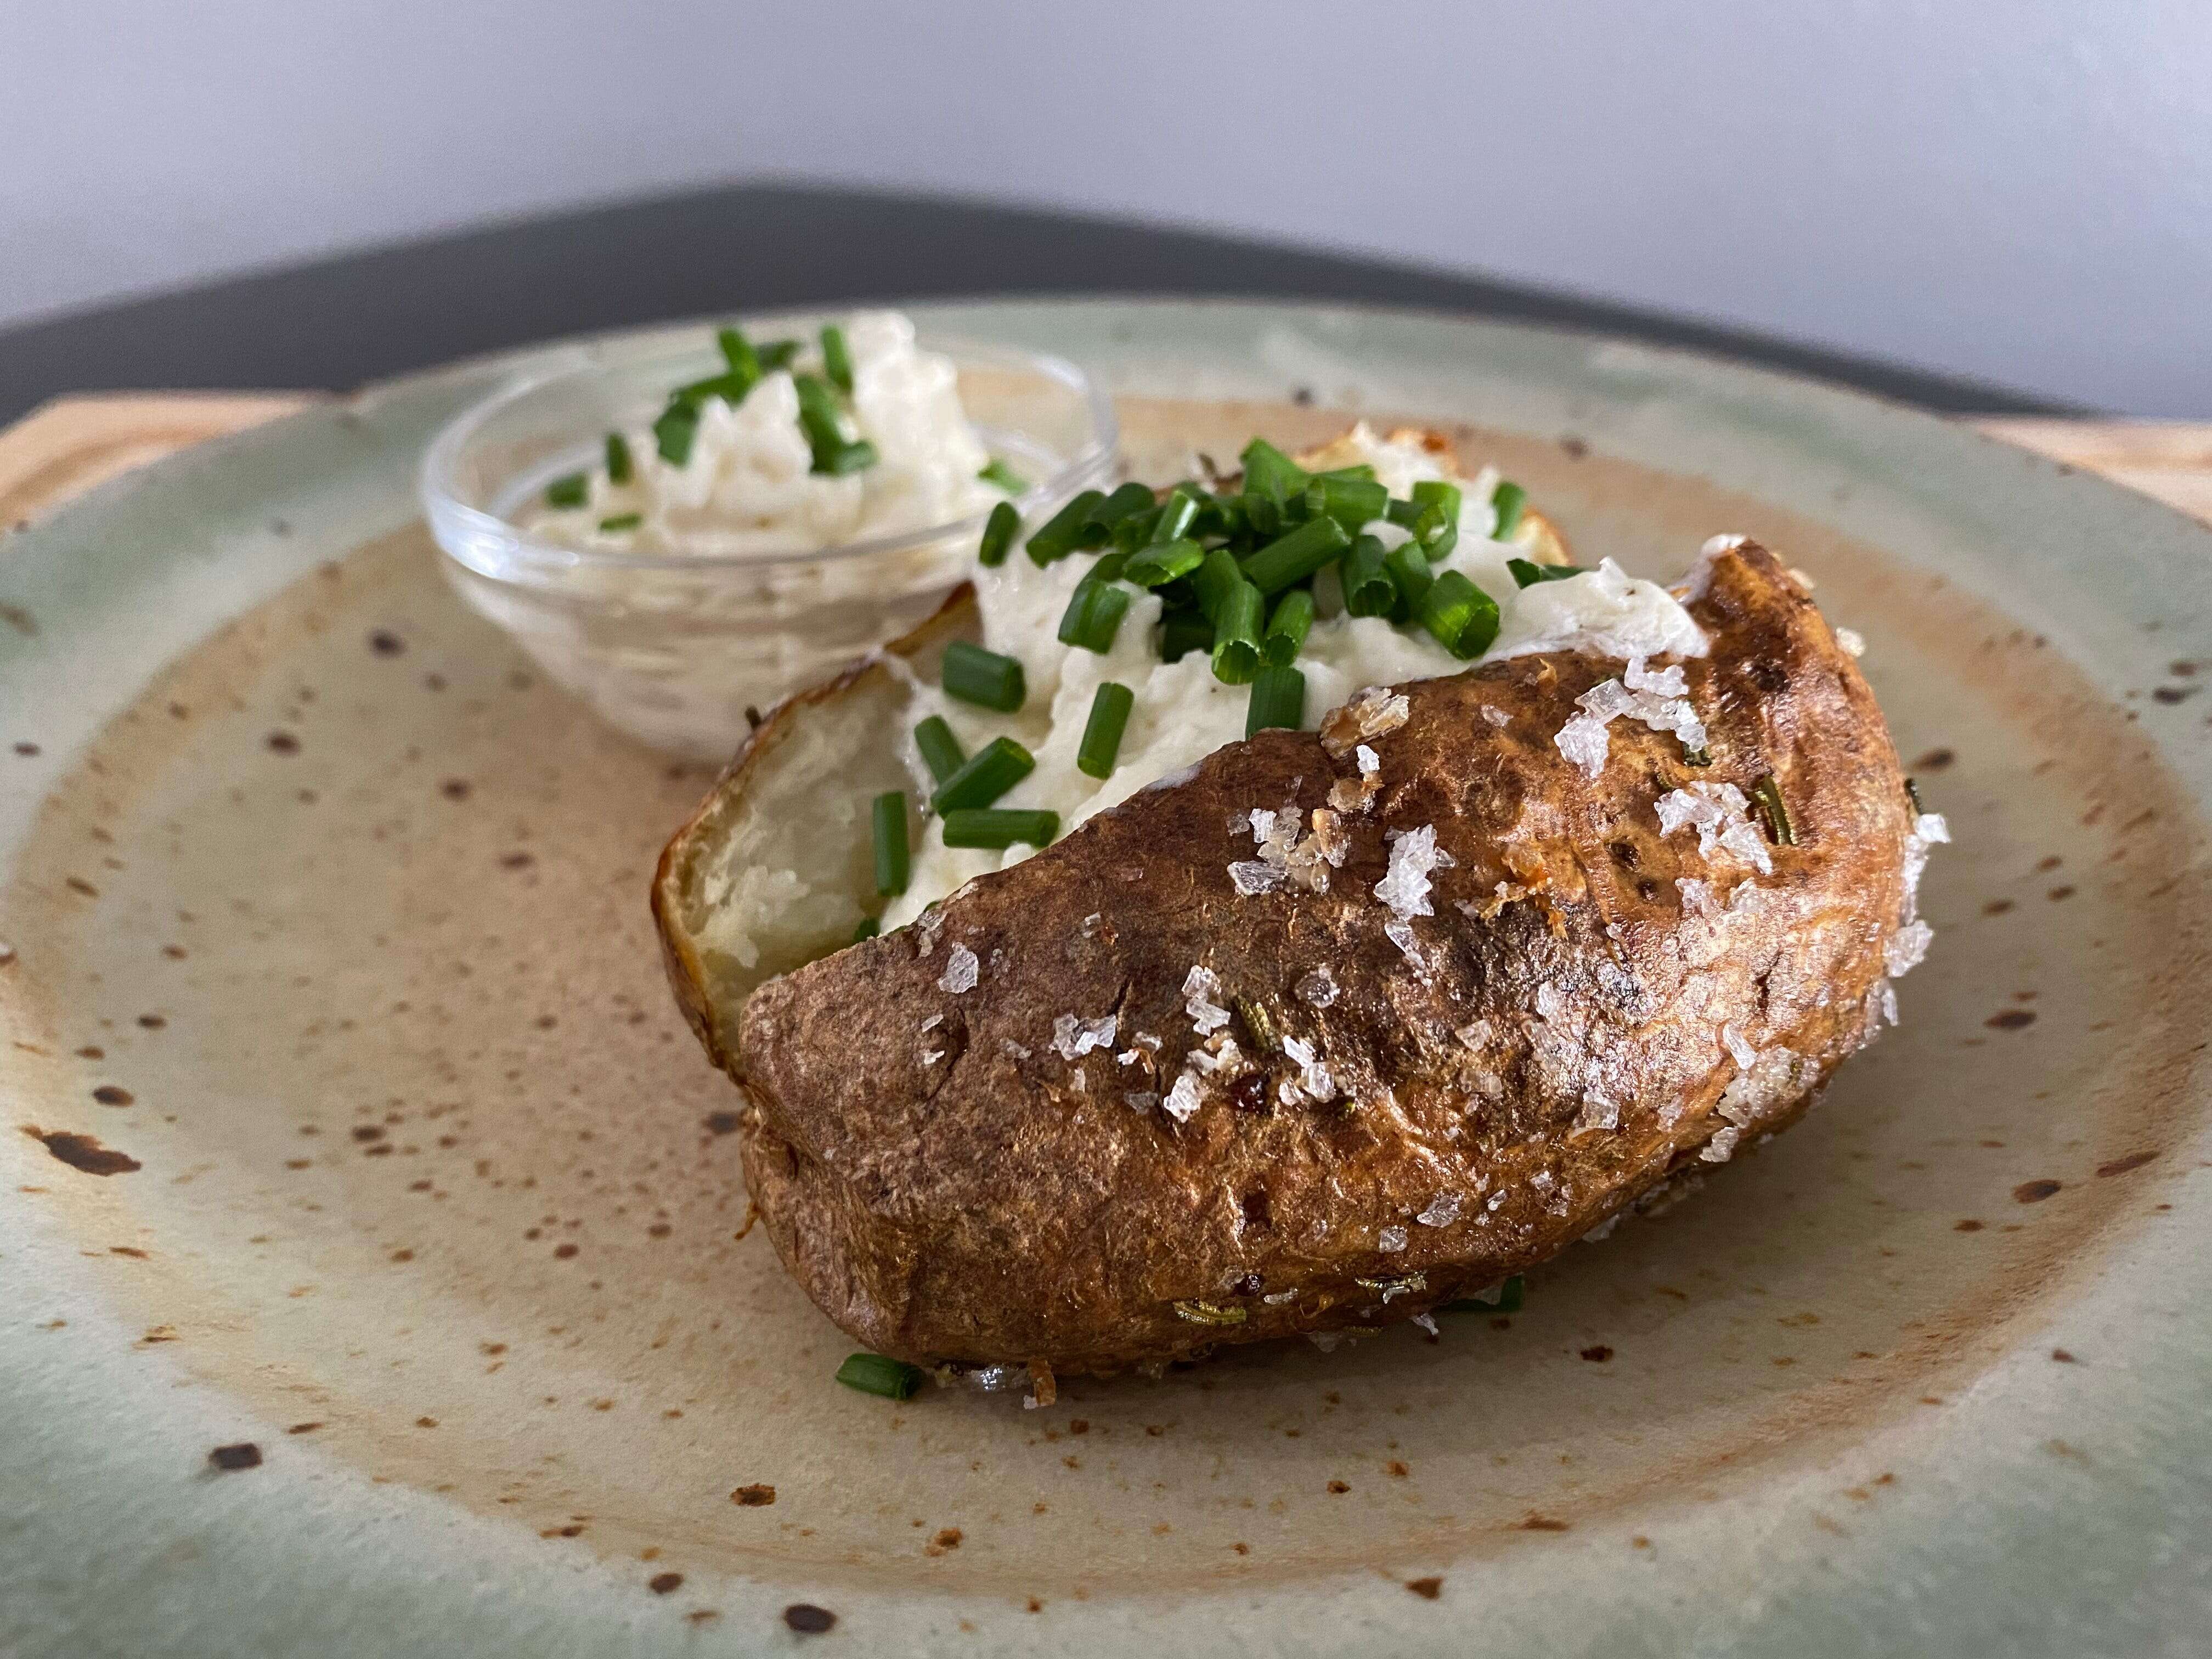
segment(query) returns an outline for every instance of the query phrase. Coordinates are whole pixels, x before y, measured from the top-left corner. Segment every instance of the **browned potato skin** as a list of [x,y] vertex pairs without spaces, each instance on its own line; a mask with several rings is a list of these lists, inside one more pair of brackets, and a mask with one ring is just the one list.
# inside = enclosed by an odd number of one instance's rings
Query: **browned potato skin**
[[[1899,925],[1910,809],[1897,759],[1871,693],[1811,602],[1765,549],[1722,554],[1692,612],[1713,639],[1712,656],[1685,664],[1713,763],[1691,769],[1675,738],[1617,720],[1601,780],[1586,784],[1552,742],[1576,696],[1620,665],[1578,654],[1524,658],[1408,687],[1410,721],[1375,740],[1383,784],[1328,892],[1236,893],[1226,866],[1255,853],[1230,817],[1294,798],[1309,814],[1354,767],[1313,734],[1272,731],[1213,753],[1186,782],[1149,791],[947,901],[930,951],[918,927],[844,950],[763,986],[743,1006],[737,1044],[712,1038],[713,1018],[672,945],[671,975],[703,1037],[750,1097],[740,1133],[751,1196],[789,1271],[837,1324],[876,1351],[921,1363],[1039,1360],[1066,1374],[1185,1358],[1217,1344],[1392,1322],[1540,1262],[1684,1169],[1723,1124],[1713,1109],[1736,1068],[1718,1040],[1723,1020],[1805,1057],[1804,1086],[1766,1104],[1744,1144],[1791,1120],[1869,1030],[1885,940]],[[1655,799],[1697,779],[1750,786],[1771,772],[1795,820],[1796,845],[1773,847],[1765,908],[1729,921],[1702,1013],[1690,1010],[1678,874],[1713,880],[1723,897],[1742,867],[1698,855],[1693,834],[1660,836]],[[1195,1040],[1181,988],[1194,963],[1219,975],[1244,1053],[1261,1054],[1257,1023],[1316,1042],[1356,1107],[1275,1104],[1274,1085],[1296,1067],[1268,1056],[1267,1103],[1248,1111],[1218,1092],[1186,1123],[1124,1104],[1125,1091],[1165,1091]],[[1430,825],[1457,865],[1433,873],[1435,915],[1413,923],[1432,960],[1425,982],[1383,934],[1384,829]],[[1164,1045],[1137,1066],[1094,1051],[1073,1066],[1050,1047],[1055,1015],[1119,1013],[1118,1050],[1148,1032]],[[1455,1225],[1413,1222],[1437,1192],[1472,1193],[1485,1177],[1498,1208],[1471,1198]],[[953,941],[982,959],[982,982],[958,997],[937,985]],[[1619,1105],[1618,1127],[1571,1132],[1593,1087]],[[1325,963],[1341,994],[1316,1010],[1292,988]],[[1559,1021],[1533,1012],[1547,982],[1566,999]],[[1453,1034],[1479,1018],[1492,1029],[1479,1054]],[[1378,1248],[1384,1226],[1406,1228],[1402,1251]]]

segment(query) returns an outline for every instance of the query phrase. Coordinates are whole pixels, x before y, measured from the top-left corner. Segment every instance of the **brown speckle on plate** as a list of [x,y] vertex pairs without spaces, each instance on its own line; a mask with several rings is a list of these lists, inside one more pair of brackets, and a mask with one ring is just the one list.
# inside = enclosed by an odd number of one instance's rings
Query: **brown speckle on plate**
[[208,1454],[208,1462],[218,1472],[235,1472],[259,1467],[264,1458],[257,1443],[248,1442],[217,1446]]
[[278,730],[269,733],[264,740],[266,748],[277,754],[289,756],[300,752],[301,744],[297,736],[287,731]]
[[747,1507],[760,1507],[773,1504],[776,1499],[776,1489],[772,1484],[755,1483],[738,1486],[731,1494],[732,1501],[738,1505]]
[[369,634],[368,647],[374,654],[385,657],[393,657],[403,653],[405,649],[404,641],[388,629],[378,629]]
[[1984,1025],[1990,1029],[2007,1030],[2022,1030],[2036,1022],[2037,1016],[2032,1010],[2015,1008],[2003,1010],[1985,1019]]
[[45,1131],[34,1126],[24,1125],[22,1132],[42,1143],[54,1158],[82,1172],[103,1177],[142,1170],[142,1163],[120,1151],[104,1146],[96,1137],[70,1131]]
[[1579,1351],[1580,1358],[1586,1361],[1601,1364],[1608,1362],[1613,1357],[1613,1351],[1609,1346],[1600,1344],[1584,1347]]
[[2142,1167],[2159,1157],[2155,1150],[2146,1150],[2101,1164],[2097,1166],[2095,1173],[2099,1177],[2110,1177],[2127,1173]]
[[103,1085],[92,1090],[92,1097],[100,1104],[115,1107],[126,1107],[134,1103],[135,1097],[131,1091],[118,1085]]
[[1351,1489],[1348,1484],[1340,1480],[1332,1480],[1328,1482],[1327,1490],[1333,1495],[1341,1495],[1348,1492]]
[[1571,1523],[1532,1511],[1518,1525],[1518,1528],[1523,1530],[1549,1532],[1565,1532],[1570,1529]]
[[674,1571],[665,1571],[656,1575],[648,1581],[648,1588],[653,1594],[665,1595],[672,1593],[680,1587],[684,1581],[683,1574]]
[[1410,1592],[1426,1600],[1434,1601],[1440,1597],[1443,1581],[1440,1577],[1430,1576],[1406,1581],[1406,1587]]
[[812,1604],[800,1602],[788,1605],[783,1611],[783,1620],[788,1628],[796,1632],[805,1635],[825,1633],[833,1628],[836,1622],[836,1615],[829,1610]]
[[2019,1203],[2028,1204],[2039,1202],[2047,1199],[2062,1190],[2063,1183],[2056,1180],[2047,1179],[2037,1179],[2021,1183],[2013,1188],[2012,1195]]

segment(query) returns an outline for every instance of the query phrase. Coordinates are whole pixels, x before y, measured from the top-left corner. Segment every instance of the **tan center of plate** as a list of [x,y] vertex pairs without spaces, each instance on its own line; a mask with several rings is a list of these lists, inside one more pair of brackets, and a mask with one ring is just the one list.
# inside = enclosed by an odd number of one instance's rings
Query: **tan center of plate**
[[[1803,521],[1705,485],[1519,440],[1470,434],[1467,455],[1499,460],[1594,555],[1671,574],[1712,529],[1752,532],[1817,575],[1827,611],[1873,641],[1866,664],[1929,800],[1958,834],[1927,879],[1934,954],[1901,988],[1905,1026],[1859,1059],[1801,1129],[1714,1175],[1704,1196],[1534,1274],[1522,1316],[1446,1319],[1440,1342],[1406,1328],[1326,1357],[1302,1344],[1247,1352],[1167,1379],[1066,1384],[1055,1408],[934,1391],[898,1406],[831,1383],[849,1343],[811,1309],[754,1232],[724,1119],[737,1102],[682,1028],[660,981],[643,896],[653,855],[708,782],[601,730],[449,594],[418,532],[363,549],[208,641],[116,722],[49,800],[8,899],[22,961],[0,982],[18,1037],[8,1057],[14,1123],[91,1135],[143,1168],[102,1178],[56,1158],[25,1198],[66,1216],[157,1347],[264,1413],[270,1455],[302,1440],[576,1548],[653,1559],[654,1569],[785,1571],[1046,1599],[1370,1565],[1403,1574],[1603,1525],[1663,1538],[1668,1504],[1717,1499],[1735,1482],[1828,1467],[1838,1513],[1882,1498],[1869,1433],[1916,1417],[1940,1434],[1944,1405],[2159,1201],[2196,1027],[2181,1010],[2201,970],[2208,896],[2187,866],[2203,830],[2121,713],[1990,607]],[[1255,428],[1300,442],[1341,424],[1314,410],[1128,404],[1130,449],[1147,471],[1175,472],[1200,448],[1225,459]]]

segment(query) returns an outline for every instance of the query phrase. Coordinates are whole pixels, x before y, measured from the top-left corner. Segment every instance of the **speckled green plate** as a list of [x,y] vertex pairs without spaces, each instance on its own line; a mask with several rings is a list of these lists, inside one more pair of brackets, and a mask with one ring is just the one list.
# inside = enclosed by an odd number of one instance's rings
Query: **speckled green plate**
[[[1121,393],[1129,451],[1148,470],[1233,447],[1255,425],[1299,439],[1357,411],[1464,425],[1468,453],[1500,460],[1589,553],[1671,574],[1712,531],[1752,532],[1814,575],[1830,616],[1856,629],[1901,747],[1958,836],[1928,876],[1934,954],[1903,987],[1904,1025],[1851,1065],[1803,1127],[1716,1173],[1698,1197],[1532,1274],[1525,1312],[1340,1348],[1249,1351],[1160,1382],[1073,1382],[1051,1409],[950,1393],[892,1405],[831,1384],[847,1347],[748,1232],[723,1081],[708,1070],[661,988],[644,902],[652,855],[706,782],[598,727],[447,592],[414,513],[412,471],[428,434],[518,359],[392,385],[158,465],[0,547],[0,1653],[526,1656],[822,1651],[1278,1654],[2130,1654],[2197,1650],[2212,1598],[2212,1207],[2205,1190],[2212,696],[2212,534],[2140,498],[1914,412],[1747,368],[1594,339],[1382,313],[1169,302],[927,307],[931,325],[1077,357]],[[835,1616],[818,1637],[787,1622],[794,1603]],[[258,1463],[224,1471],[210,1451],[251,1443]]]

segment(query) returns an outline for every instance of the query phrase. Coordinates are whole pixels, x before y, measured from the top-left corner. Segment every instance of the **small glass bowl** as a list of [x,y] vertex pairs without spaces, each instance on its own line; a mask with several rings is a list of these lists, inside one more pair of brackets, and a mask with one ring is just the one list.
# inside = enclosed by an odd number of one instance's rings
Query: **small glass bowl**
[[[967,574],[988,512],[913,532],[789,554],[694,555],[586,550],[534,538],[514,521],[538,501],[551,478],[599,463],[605,433],[651,422],[672,388],[720,370],[713,334],[702,329],[696,349],[580,348],[573,359],[504,388],[448,423],[428,448],[420,475],[420,496],[450,580],[471,606],[508,632],[550,676],[616,726],[651,746],[695,759],[726,759],[748,732],[747,709],[764,710],[924,619]],[[1052,357],[963,341],[923,337],[918,343],[953,361],[963,406],[988,449],[1031,483],[1017,501],[1027,521],[1111,475],[1118,435],[1111,403],[1073,364]],[[805,319],[762,321],[755,336],[801,332]]]

